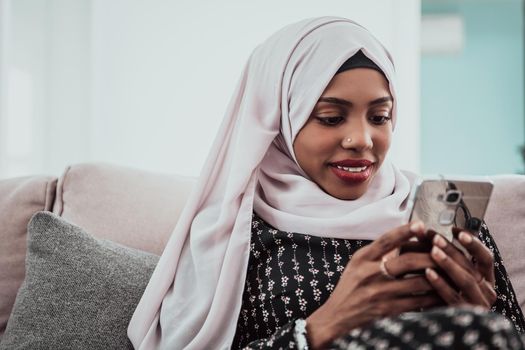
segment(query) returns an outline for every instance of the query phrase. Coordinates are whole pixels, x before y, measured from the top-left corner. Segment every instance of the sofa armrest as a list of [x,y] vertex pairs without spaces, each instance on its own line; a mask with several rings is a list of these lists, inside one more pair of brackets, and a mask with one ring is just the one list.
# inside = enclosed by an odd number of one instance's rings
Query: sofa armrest
[[494,184],[494,190],[485,216],[485,220],[497,244],[500,251],[506,268],[515,289],[520,306],[525,310],[525,260],[522,253],[525,252],[525,176],[521,175],[499,175],[490,177]]
[[44,210],[50,211],[54,201],[57,177],[34,176],[28,177],[0,180],[0,300],[0,336],[4,332],[17,292],[25,276],[25,268],[27,225],[34,213]]

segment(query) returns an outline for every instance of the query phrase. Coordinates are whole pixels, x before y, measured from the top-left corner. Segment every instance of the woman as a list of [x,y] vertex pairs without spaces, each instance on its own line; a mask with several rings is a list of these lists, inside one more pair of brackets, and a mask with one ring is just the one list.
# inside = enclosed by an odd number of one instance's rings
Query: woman
[[[420,223],[403,224],[407,215],[405,205],[414,176],[397,169],[386,157],[396,120],[396,93],[392,59],[386,50],[366,29],[347,19],[325,17],[306,20],[286,27],[255,49],[245,68],[195,190],[187,204],[131,321],[128,333],[135,347],[142,349],[221,349],[233,347],[282,348],[293,346],[323,348],[338,338],[340,347],[365,339],[383,328],[385,317],[445,304],[468,304],[489,308],[495,300],[493,263],[490,252],[475,238],[464,232],[459,239],[478,261],[475,266],[442,240],[435,238],[433,252],[409,253],[396,256],[392,252],[415,236],[424,241],[426,232]],[[483,321],[492,317],[473,311],[447,309],[427,318],[431,320],[461,316],[481,328]],[[523,318],[509,283],[500,284],[498,291],[512,302],[501,309],[515,314],[517,327],[523,327]],[[434,270],[444,267],[460,289],[459,294]],[[416,318],[410,313],[401,315],[396,322],[417,325],[428,316]],[[395,277],[424,268],[427,274],[408,279]],[[509,332],[506,322],[494,334]],[[369,326],[372,321],[382,319],[378,326]]]

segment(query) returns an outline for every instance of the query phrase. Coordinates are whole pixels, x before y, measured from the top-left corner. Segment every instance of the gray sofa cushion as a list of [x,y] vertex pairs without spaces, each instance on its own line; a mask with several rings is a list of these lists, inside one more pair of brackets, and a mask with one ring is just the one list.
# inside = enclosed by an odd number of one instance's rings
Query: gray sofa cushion
[[26,265],[26,277],[19,291],[4,335],[0,344],[0,349],[132,349],[126,333],[128,323],[158,260],[158,256],[121,246],[112,242],[95,239],[80,228],[49,212],[39,212],[34,215],[28,226],[28,247]]

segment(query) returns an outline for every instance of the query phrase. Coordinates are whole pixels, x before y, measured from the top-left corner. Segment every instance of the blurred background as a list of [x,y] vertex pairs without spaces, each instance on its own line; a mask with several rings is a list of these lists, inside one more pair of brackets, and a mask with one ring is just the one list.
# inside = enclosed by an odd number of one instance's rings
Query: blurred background
[[199,174],[245,61],[255,46],[284,25],[312,16],[333,15],[354,19],[369,29],[390,49],[396,61],[399,84],[399,118],[390,157],[401,167],[424,174],[454,174],[485,175],[524,172],[524,157],[520,149],[525,142],[524,0],[334,0],[327,2],[308,0],[223,1],[201,0],[0,0],[0,178],[36,174],[59,175],[69,163],[101,161],[154,171],[195,176]]

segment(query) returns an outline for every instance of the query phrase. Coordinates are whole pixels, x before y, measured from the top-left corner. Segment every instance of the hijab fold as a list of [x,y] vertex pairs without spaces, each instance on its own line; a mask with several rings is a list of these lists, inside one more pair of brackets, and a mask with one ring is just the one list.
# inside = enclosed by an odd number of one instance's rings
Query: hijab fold
[[410,191],[413,176],[400,171],[386,159],[363,196],[355,201],[340,200],[325,193],[299,167],[293,151],[293,140],[308,119],[315,104],[339,67],[350,57],[360,50],[380,68],[387,78],[394,103],[392,115],[395,124],[396,110],[394,67],[389,53],[366,29],[350,20],[336,17],[321,17],[302,21],[283,28],[255,49],[244,68],[200,176],[130,322],[128,334],[136,349],[229,349],[235,333],[248,264],[252,214],[254,210],[266,221],[280,230],[310,234],[315,236],[354,239],[373,239],[406,220],[405,203]]

